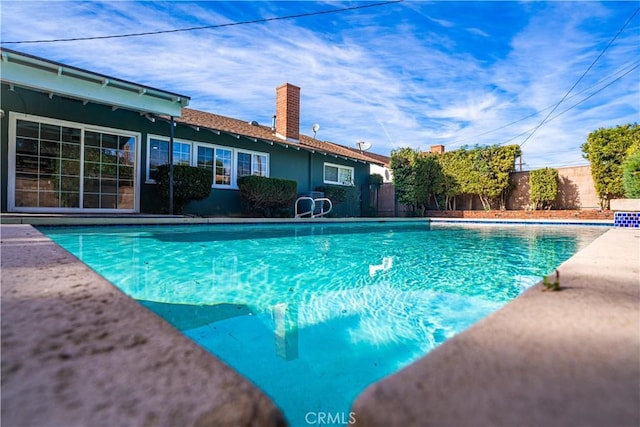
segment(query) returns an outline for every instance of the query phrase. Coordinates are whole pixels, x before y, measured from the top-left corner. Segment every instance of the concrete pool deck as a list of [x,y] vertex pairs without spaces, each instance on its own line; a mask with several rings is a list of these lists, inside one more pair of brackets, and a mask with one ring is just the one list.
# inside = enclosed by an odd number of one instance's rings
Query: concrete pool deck
[[248,381],[156,316],[122,293],[73,256],[29,225],[1,225],[0,229],[2,286],[1,315],[2,374],[1,419],[3,426],[186,426],[285,426],[284,417],[268,398]]
[[[285,425],[281,414],[263,394],[235,372],[128,297],[29,225],[4,225],[0,226],[2,258],[2,420],[4,425],[77,425],[196,426]],[[416,426],[543,425],[640,426],[640,229],[611,229],[560,267],[563,292],[541,292],[539,284],[507,306],[450,340],[408,368],[368,388],[353,405],[357,426]]]

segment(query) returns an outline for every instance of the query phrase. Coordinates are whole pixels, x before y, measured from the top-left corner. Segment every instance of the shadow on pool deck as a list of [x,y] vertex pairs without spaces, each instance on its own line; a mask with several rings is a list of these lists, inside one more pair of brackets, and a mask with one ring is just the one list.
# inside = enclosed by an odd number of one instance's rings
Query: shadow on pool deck
[[[254,386],[157,317],[140,306],[29,225],[1,225],[2,246],[2,425],[111,426],[194,426],[285,425],[280,411]],[[560,267],[562,292],[541,292],[540,284],[406,369],[368,388],[353,406],[358,426],[640,426],[640,230],[612,229]]]

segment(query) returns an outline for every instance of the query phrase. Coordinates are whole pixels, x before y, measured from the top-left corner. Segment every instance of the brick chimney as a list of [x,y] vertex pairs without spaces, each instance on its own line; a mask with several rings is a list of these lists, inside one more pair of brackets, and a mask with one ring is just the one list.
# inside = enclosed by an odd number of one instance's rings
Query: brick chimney
[[445,146],[443,145],[434,145],[430,147],[430,151],[431,153],[442,154],[445,152]]
[[286,83],[276,88],[276,113],[275,128],[276,136],[282,139],[293,142],[299,142],[300,114],[300,87]]

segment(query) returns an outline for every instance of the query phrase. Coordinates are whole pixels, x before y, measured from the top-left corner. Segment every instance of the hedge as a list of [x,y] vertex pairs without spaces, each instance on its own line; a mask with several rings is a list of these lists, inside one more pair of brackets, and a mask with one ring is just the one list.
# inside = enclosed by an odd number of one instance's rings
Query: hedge
[[297,197],[297,181],[275,178],[271,178],[259,176],[244,176],[237,180],[239,188],[239,196],[248,206],[251,211],[262,213],[265,216],[272,216],[282,210],[291,208]]
[[[211,170],[183,165],[173,165],[173,200],[175,213],[179,214],[183,212],[184,205],[191,200],[199,200],[207,198],[211,192],[213,176]],[[160,197],[168,204],[169,196],[169,165],[160,165],[158,169],[156,181]]]

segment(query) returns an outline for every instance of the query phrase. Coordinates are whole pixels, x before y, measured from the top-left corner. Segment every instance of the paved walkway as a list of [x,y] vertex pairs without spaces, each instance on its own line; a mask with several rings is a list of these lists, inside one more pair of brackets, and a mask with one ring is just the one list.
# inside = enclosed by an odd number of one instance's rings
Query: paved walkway
[[452,427],[479,426],[559,426],[636,427],[640,425],[640,229],[611,229],[560,267],[562,292],[542,292],[540,283],[497,312],[479,322],[463,333],[449,340],[422,359],[396,374],[369,387],[358,399],[353,407],[358,426],[426,426]]

